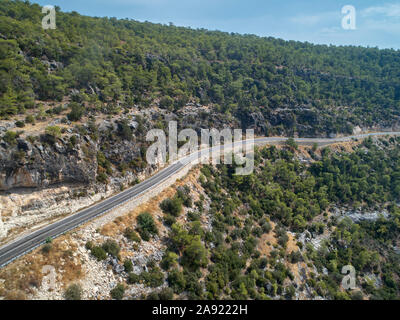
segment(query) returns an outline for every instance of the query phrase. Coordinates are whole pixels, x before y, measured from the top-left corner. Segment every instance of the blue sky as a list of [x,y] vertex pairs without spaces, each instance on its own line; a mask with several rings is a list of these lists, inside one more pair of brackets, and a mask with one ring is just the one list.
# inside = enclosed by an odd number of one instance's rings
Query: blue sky
[[[264,36],[271,36],[291,40],[307,41],[314,43],[345,45],[358,45],[374,47],[400,49],[400,1],[389,0],[260,0],[38,0],[32,1],[43,5],[59,5],[63,11],[76,11],[85,15],[124,18],[161,23],[173,22],[174,25],[242,33],[249,33]],[[341,10],[344,5],[353,5],[356,9],[356,30],[344,30],[341,26],[342,16]]]

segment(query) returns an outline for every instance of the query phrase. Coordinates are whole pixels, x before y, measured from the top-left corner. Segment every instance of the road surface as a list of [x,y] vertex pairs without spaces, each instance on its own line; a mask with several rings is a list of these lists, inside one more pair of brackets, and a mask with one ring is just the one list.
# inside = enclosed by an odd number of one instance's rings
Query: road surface
[[[80,211],[68,217],[44,227],[25,236],[0,248],[0,267],[4,266],[44,243],[49,238],[54,238],[71,230],[84,223],[108,212],[114,208],[126,202],[134,199],[146,192],[158,186],[173,175],[177,173],[187,165],[195,161],[206,154],[220,150],[220,146],[204,149],[183,158],[167,167],[148,179],[116,195],[102,201],[90,207]],[[327,144],[365,138],[371,136],[400,135],[400,132],[379,132],[377,133],[370,133],[331,139],[313,138],[299,138],[293,139],[298,143],[312,143]],[[278,143],[288,140],[284,137],[264,137],[253,140],[257,144]],[[246,140],[227,145],[227,148],[239,147],[241,144],[252,143]]]

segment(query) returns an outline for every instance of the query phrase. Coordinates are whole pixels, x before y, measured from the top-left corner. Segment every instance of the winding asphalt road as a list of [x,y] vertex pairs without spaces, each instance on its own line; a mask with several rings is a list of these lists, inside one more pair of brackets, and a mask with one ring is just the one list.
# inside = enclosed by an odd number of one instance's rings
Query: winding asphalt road
[[[134,199],[138,197],[142,194],[158,186],[173,175],[177,173],[189,164],[194,162],[201,157],[214,152],[221,150],[221,146],[217,146],[210,148],[204,149],[183,158],[167,167],[148,179],[116,195],[102,201],[90,207],[80,211],[68,217],[44,227],[25,236],[0,248],[0,267],[4,266],[44,243],[49,238],[54,238],[71,230],[84,223],[108,212],[114,208],[126,202]],[[331,139],[309,138],[295,138],[296,143],[303,143],[307,144],[311,143],[328,144],[349,141],[353,139],[362,139],[371,136],[400,135],[400,132],[380,132],[376,133],[370,133]],[[254,144],[280,143],[287,140],[287,138],[281,137],[265,137],[254,139]],[[227,148],[233,148],[251,142],[245,140],[224,146]]]

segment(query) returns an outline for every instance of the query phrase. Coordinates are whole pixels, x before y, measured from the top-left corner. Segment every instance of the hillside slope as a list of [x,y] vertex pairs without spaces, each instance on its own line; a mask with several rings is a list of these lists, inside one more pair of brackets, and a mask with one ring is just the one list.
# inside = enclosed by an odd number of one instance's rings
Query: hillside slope
[[179,128],[192,128],[198,131],[202,128],[254,128],[259,135],[329,136],[363,130],[394,128],[399,130],[400,58],[398,51],[369,48],[322,46],[255,36],[224,33],[110,18],[97,18],[82,16],[75,12],[65,13],[57,9],[57,30],[42,30],[41,6],[24,1],[2,0],[0,4],[0,198],[2,226],[0,232],[2,238],[15,236],[26,229],[78,210],[144,179],[159,168],[146,163],[145,155],[149,142],[145,141],[146,132],[155,127],[167,131],[169,120],[177,120]]
[[327,46],[246,35],[224,33],[110,18],[95,18],[82,16],[75,12],[63,13],[57,8],[57,29],[44,31],[41,26],[42,15],[40,6],[26,2],[5,0],[0,2],[0,117],[7,118],[30,109],[38,109],[41,101],[62,101],[67,97],[86,107],[81,111],[86,114],[113,113],[138,105],[143,108],[155,105],[173,111],[179,110],[190,101],[203,105],[209,105],[219,113],[236,117],[244,127],[256,127],[262,134],[295,133],[302,135],[323,135],[335,133],[350,133],[354,126],[367,127],[376,126],[385,127],[398,124],[400,91],[400,55],[398,51],[372,48]]
[[[35,250],[0,270],[0,296],[9,299],[61,299],[70,297],[74,286],[81,299],[209,299],[213,300],[234,299],[337,299],[371,299],[399,299],[400,259],[400,211],[398,205],[400,193],[399,138],[385,138],[340,143],[321,149],[292,145],[263,147],[256,151],[256,170],[249,176],[234,176],[235,166],[205,165],[194,168],[189,174],[150,200],[130,210],[93,221]],[[342,268],[348,265],[355,267],[356,286],[348,291],[343,288],[344,275]],[[54,288],[50,288],[41,269],[51,264],[59,278]]]

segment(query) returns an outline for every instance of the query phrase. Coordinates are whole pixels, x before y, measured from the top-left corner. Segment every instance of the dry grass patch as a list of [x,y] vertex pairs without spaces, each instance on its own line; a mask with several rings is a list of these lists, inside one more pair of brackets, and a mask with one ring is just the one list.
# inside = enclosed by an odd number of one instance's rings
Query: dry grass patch
[[77,249],[77,245],[71,241],[71,237],[67,235],[54,240],[51,244],[51,248],[48,253],[45,253],[42,246],[0,270],[0,295],[6,299],[21,299],[34,292],[34,288],[40,288],[42,284],[43,278],[46,274],[43,270],[44,266],[53,266],[57,275],[57,280],[65,286],[70,283],[79,279],[83,276],[81,263],[76,254]]
[[[362,143],[362,140],[352,141],[354,140],[346,142],[341,142],[335,143],[325,146],[326,147],[330,149],[331,151],[336,153],[343,152],[351,153],[354,152],[355,147],[356,147]],[[320,148],[316,151],[316,154],[321,155],[321,151],[324,147]]]
[[257,249],[261,254],[261,256],[264,256],[269,257],[271,252],[274,248],[275,245],[277,245],[277,238],[275,232],[274,232],[276,224],[271,221],[269,222],[272,228],[270,232],[267,234],[263,234],[260,238],[258,242]]
[[297,241],[293,235],[289,233],[287,233],[288,237],[288,240],[286,250],[287,254],[291,254],[290,253],[299,251],[299,248],[297,244]]

